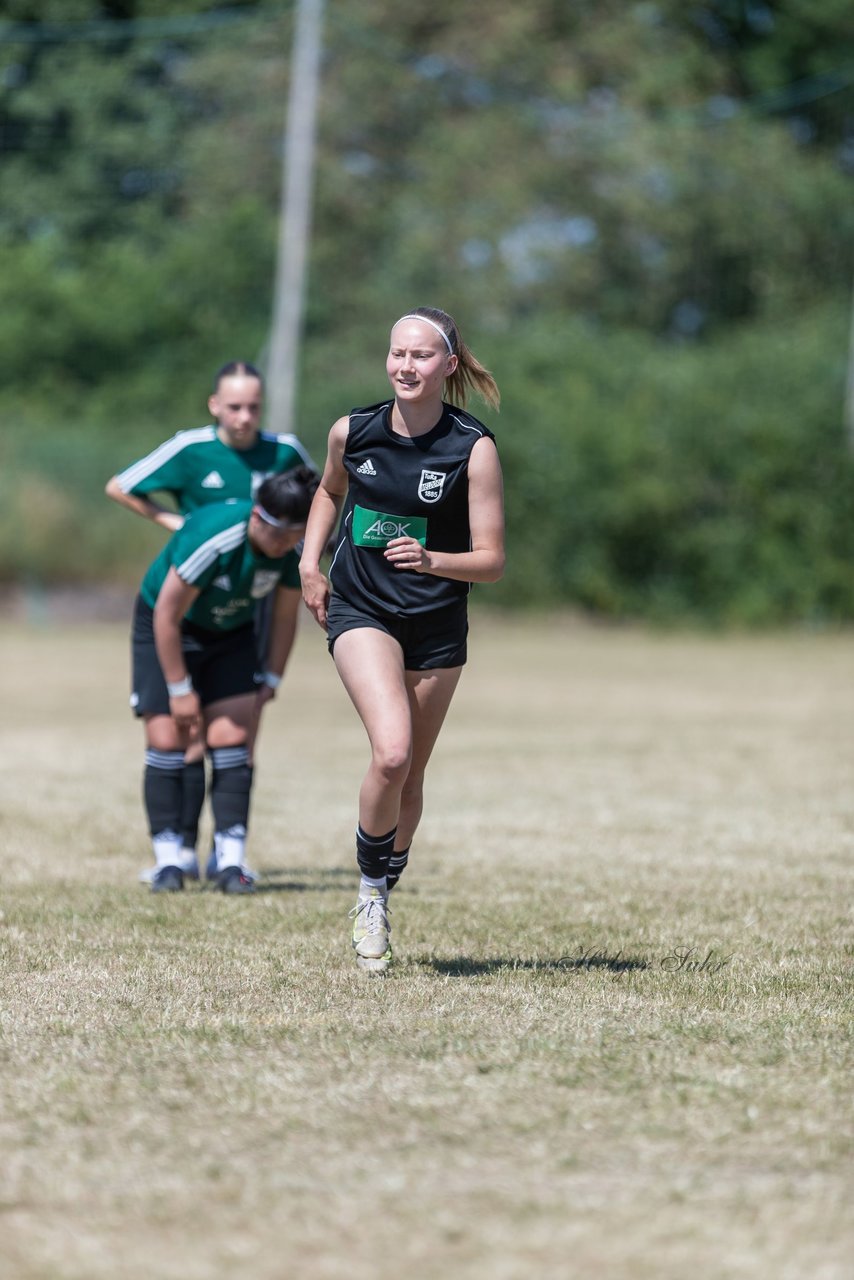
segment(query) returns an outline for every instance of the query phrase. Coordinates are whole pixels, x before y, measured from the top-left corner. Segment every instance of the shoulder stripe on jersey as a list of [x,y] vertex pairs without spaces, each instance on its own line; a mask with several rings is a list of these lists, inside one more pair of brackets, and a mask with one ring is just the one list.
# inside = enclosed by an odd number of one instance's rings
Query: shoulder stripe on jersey
[[235,550],[243,541],[246,535],[247,521],[243,521],[214,535],[191,553],[184,562],[175,566],[179,577],[190,585],[222,554]]
[[480,436],[484,436],[484,431],[473,425],[465,422],[460,418],[453,414],[450,414],[451,418],[459,425],[465,429],[475,431]]
[[179,432],[156,448],[142,459],[132,464],[117,476],[119,486],[125,494],[189,445],[209,442],[215,438],[216,428],[211,425]]
[[302,458],[305,464],[315,469],[315,465],[311,457],[306,449],[297,436],[290,433],[277,433],[264,431],[260,433],[262,439],[288,445],[294,449]]
[[379,415],[390,407],[394,402],[391,400],[385,400],[369,406],[357,407],[351,410],[347,416],[350,418],[371,417]]

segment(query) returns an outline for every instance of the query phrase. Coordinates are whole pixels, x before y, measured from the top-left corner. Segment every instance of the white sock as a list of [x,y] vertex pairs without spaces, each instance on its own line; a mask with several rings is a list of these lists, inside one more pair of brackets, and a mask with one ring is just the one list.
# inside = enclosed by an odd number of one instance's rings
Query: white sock
[[152,838],[152,842],[155,859],[158,869],[165,866],[182,867],[182,842],[179,834],[170,830],[165,830]]
[[361,875],[358,895],[359,899],[367,898],[373,896],[373,892],[378,889],[384,898],[387,894],[386,877],[375,879]]
[[196,848],[184,846],[181,850],[180,855],[180,860],[179,864],[184,871],[188,871],[196,867],[197,863]]
[[240,867],[244,865],[246,842],[246,828],[241,825],[236,825],[223,832],[216,833],[215,841],[218,857],[218,870],[222,871],[229,867],[235,866]]

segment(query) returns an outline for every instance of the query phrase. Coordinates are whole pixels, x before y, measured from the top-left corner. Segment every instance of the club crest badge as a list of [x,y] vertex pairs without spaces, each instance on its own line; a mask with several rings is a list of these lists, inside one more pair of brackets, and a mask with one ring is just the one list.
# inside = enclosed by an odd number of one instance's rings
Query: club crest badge
[[428,503],[434,503],[441,500],[446,474],[429,470],[422,469],[418,490],[418,495],[421,500]]
[[260,599],[272,592],[278,583],[280,575],[279,570],[268,570],[260,569],[255,571],[251,587],[251,598]]

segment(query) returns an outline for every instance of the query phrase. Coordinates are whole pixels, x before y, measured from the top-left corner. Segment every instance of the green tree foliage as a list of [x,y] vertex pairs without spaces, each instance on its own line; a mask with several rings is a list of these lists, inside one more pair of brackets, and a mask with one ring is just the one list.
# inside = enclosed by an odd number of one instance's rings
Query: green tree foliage
[[550,598],[575,601],[606,616],[755,624],[798,618],[819,623],[854,617],[854,459],[840,448],[838,412],[845,364],[835,353],[848,315],[833,307],[762,332],[745,327],[702,347],[673,352],[639,334],[624,334],[603,345],[596,333],[578,324],[560,330],[546,321],[537,325],[538,357],[530,362],[520,348],[499,349],[496,363],[508,370],[513,399],[501,408],[515,429],[502,436],[511,540],[517,544],[519,561],[496,595],[533,605]]
[[[852,616],[850,465],[840,424],[854,229],[854,21],[844,0],[662,0],[452,4],[437,0],[427,10],[359,0],[327,8],[300,431],[320,457],[327,423],[345,408],[383,396],[382,343],[391,318],[420,301],[446,306],[497,373],[505,396],[500,426],[513,540],[508,579],[496,594],[510,603],[577,602],[598,612],[751,621]],[[235,355],[262,359],[270,320],[293,8],[267,0],[222,6],[198,0],[5,0],[0,9],[0,367],[7,399],[28,431],[4,438],[2,461],[43,493],[59,482],[70,519],[83,501],[95,505],[89,572],[122,571],[121,540],[94,532],[100,521],[132,523],[96,504],[104,476],[173,429],[201,420],[210,370]],[[40,554],[0,538],[0,576],[36,571]],[[49,462],[69,451],[32,442],[63,431],[99,479]],[[527,512],[552,525],[535,539]]]

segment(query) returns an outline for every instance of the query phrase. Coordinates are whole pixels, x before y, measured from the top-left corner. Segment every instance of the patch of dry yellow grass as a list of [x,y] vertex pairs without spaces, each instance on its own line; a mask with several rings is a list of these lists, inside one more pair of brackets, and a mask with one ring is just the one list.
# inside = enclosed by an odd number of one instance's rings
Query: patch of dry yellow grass
[[365,758],[364,738],[314,627],[302,633],[290,676],[262,731],[250,859],[266,874],[254,899],[233,901],[202,891],[154,899],[134,879],[149,856],[140,806],[141,732],[128,714],[125,629],[1,630],[6,675],[0,773],[3,819],[0,1267],[7,1280],[223,1280],[566,1277],[842,1280],[851,1273],[851,855],[854,844],[854,653],[851,636],[700,637],[589,629],[561,619],[524,623],[475,615],[470,662],[431,769],[427,809],[410,872],[392,902],[396,964],[387,980],[367,979],[353,968],[346,917],[356,886],[352,848],[355,797]]

